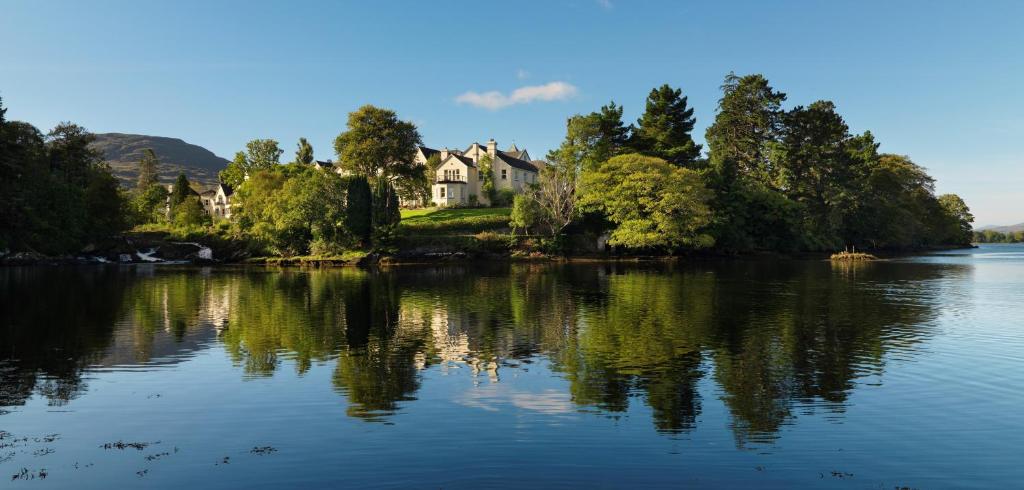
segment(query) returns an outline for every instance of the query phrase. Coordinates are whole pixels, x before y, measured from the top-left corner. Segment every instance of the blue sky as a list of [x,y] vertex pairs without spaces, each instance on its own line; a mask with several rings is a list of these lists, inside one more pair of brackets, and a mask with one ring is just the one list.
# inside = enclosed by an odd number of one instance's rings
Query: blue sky
[[636,120],[649,89],[664,82],[683,89],[696,109],[698,142],[713,117],[721,81],[726,72],[761,73],[789,96],[788,106],[832,99],[855,132],[871,129],[886,152],[907,154],[938,178],[938,191],[962,194],[982,225],[1024,222],[1024,1],[723,2],[591,0],[494,2],[463,1],[265,2],[237,1],[101,2],[5,0],[0,6],[0,92],[10,116],[47,129],[62,120],[72,120],[96,132],[124,132],[179,137],[228,158],[252,138],[277,138],[289,158],[300,135],[311,139],[318,159],[334,158],[331,141],[344,127],[347,113],[366,103],[389,107],[418,125],[427,145],[456,147],[494,137],[503,147],[514,141],[538,158],[561,141],[567,116],[593,110],[612,99],[625,105],[627,119]]

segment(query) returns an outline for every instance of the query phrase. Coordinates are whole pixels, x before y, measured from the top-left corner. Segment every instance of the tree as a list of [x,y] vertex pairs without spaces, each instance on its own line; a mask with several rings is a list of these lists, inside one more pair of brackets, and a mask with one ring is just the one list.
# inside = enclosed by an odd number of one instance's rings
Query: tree
[[184,202],[191,193],[190,183],[184,173],[180,173],[175,182],[170,193],[170,205],[171,209]]
[[484,155],[478,162],[480,182],[480,188],[483,195],[489,204],[493,206],[497,204],[498,196],[494,181],[493,166],[493,159],[488,155]]
[[740,176],[754,178],[768,185],[772,185],[771,152],[783,126],[781,105],[786,99],[786,94],[774,90],[763,76],[758,74],[740,77],[730,72],[721,86],[723,97],[719,100],[718,111],[714,122],[706,131],[711,165],[726,186]]
[[312,164],[314,160],[314,155],[313,148],[306,138],[300,136],[297,146],[295,161],[295,163],[306,165]]
[[245,170],[250,173],[256,170],[275,169],[280,163],[280,157],[284,151],[279,148],[278,142],[272,139],[256,139],[249,141],[246,145],[246,166]]
[[966,245],[970,244],[973,236],[973,226],[974,218],[965,202],[957,194],[945,194],[938,197],[938,201],[945,212],[945,218],[946,224],[940,238],[942,244],[957,245]]
[[136,189],[137,192],[143,192],[151,186],[158,183],[158,166],[159,162],[155,152],[151,149],[147,148],[143,150],[143,154],[139,164],[139,175],[137,180]]
[[602,107],[599,112],[595,112],[585,115],[576,115],[569,118],[566,125],[566,137],[561,145],[547,154],[549,161],[559,166],[575,169],[576,173],[593,169],[611,157],[625,151],[628,143],[630,128],[625,127],[622,122],[623,108],[612,103]]
[[372,236],[374,244],[380,244],[389,240],[393,235],[401,219],[397,193],[392,185],[383,179],[378,179],[375,185],[372,197]]
[[224,170],[220,171],[218,176],[220,181],[237,189],[245,180],[249,166],[245,152],[236,152],[234,158]]
[[859,183],[856,178],[855,163],[848,148],[851,138],[847,125],[836,111],[833,103],[828,101],[817,101],[806,107],[798,106],[785,115],[781,142],[777,147],[772,159],[774,187],[785,193],[788,198],[802,205],[807,213],[805,225],[807,237],[813,248],[832,249],[843,246],[840,234],[845,212],[850,208]]
[[609,240],[609,244],[635,248],[703,248],[713,245],[714,239],[702,230],[711,222],[712,213],[708,204],[712,197],[695,171],[673,165],[662,159],[634,154],[616,156],[603,164],[597,170],[582,174],[580,205],[602,210],[615,225]]
[[77,186],[85,186],[88,178],[89,170],[100,163],[100,154],[89,146],[95,140],[95,136],[82,127],[68,122],[62,122],[47,134],[47,142],[51,171],[65,182]]
[[155,184],[148,187],[140,191],[136,191],[132,197],[131,204],[133,212],[133,221],[138,224],[153,223],[161,221],[167,218],[166,211],[166,207],[169,195],[167,188],[163,185]]
[[422,167],[414,163],[416,147],[423,143],[414,123],[399,120],[394,111],[367,105],[349,114],[346,131],[341,133],[335,140],[334,146],[342,169],[356,175],[362,175],[373,180],[382,179],[392,184],[397,180],[422,178]]
[[701,147],[693,141],[691,134],[695,124],[693,109],[688,107],[687,97],[682,95],[681,89],[674,89],[666,84],[652,90],[647,98],[645,111],[637,123],[637,127],[632,135],[631,148],[638,152],[660,158],[678,166],[692,167],[700,155]]
[[[719,102],[715,121],[708,128],[705,136],[709,149],[710,172],[707,176],[709,185],[715,192],[716,218],[711,230],[719,246],[728,250],[745,250],[758,248],[764,244],[779,242],[778,237],[758,234],[755,230],[772,230],[761,214],[754,214],[753,210],[763,206],[771,209],[770,215],[782,217],[792,211],[784,196],[776,195],[774,172],[771,166],[771,156],[777,144],[782,127],[781,103],[786,100],[786,95],[773,89],[762,75],[748,75],[740,77],[730,72],[721,86],[723,95]],[[782,236],[790,235],[789,231],[783,230]]]
[[372,193],[366,176],[349,176],[347,184],[345,225],[346,228],[358,245],[363,246],[369,243],[372,230]]
[[211,220],[210,216],[206,213],[200,201],[199,197],[190,195],[172,209],[171,217],[171,221],[175,226],[185,228],[199,227],[209,224]]
[[517,194],[513,200],[513,204],[510,216],[510,225],[514,232],[522,228],[528,235],[531,229],[538,225],[541,221],[542,211],[533,195],[527,194]]
[[540,219],[547,227],[552,236],[560,235],[565,228],[576,218],[576,186],[577,178],[573,170],[554,166],[548,166],[542,170],[538,182],[528,190],[528,194],[535,202],[540,211]]

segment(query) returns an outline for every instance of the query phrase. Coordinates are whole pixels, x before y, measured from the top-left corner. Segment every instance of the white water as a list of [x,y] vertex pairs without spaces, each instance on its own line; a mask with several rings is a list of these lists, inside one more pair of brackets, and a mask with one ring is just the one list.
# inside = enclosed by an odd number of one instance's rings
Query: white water
[[190,245],[197,247],[199,250],[197,254],[198,258],[208,260],[213,260],[213,253],[211,248],[207,247],[195,242],[174,242],[175,244]]
[[146,262],[158,262],[163,260],[152,256],[156,253],[157,249],[154,248],[144,252],[140,251],[137,251],[136,254],[140,259]]

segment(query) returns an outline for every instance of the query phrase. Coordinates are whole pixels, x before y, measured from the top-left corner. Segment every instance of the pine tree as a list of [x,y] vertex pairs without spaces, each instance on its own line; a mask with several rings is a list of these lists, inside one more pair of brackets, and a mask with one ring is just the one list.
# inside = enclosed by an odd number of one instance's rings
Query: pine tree
[[172,209],[186,200],[190,193],[190,184],[184,173],[180,173],[173,186],[170,196],[170,204]]
[[147,148],[143,150],[143,154],[139,164],[139,174],[136,187],[137,192],[143,192],[149,187],[158,183],[158,166],[159,162],[155,152],[151,149]]
[[306,138],[300,136],[297,146],[295,162],[300,164],[309,165],[313,163],[314,159],[313,147],[309,143]]
[[695,124],[693,109],[688,107],[687,97],[683,96],[681,89],[674,89],[666,84],[652,90],[647,98],[645,111],[638,121],[630,146],[638,152],[664,159],[677,166],[692,166],[700,156],[701,147],[693,141],[691,134]]

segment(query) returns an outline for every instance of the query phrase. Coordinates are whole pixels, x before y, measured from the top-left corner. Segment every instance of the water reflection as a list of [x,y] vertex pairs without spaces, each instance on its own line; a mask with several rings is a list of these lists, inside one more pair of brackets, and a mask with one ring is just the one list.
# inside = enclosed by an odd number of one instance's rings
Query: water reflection
[[224,349],[243,377],[273,376],[285,364],[302,376],[315,365],[333,363],[332,388],[344,397],[347,415],[380,422],[400,410],[415,410],[416,393],[426,389],[423,372],[465,367],[477,384],[499,385],[505,373],[543,359],[545,368],[568,382],[568,392],[518,393],[514,405],[560,414],[569,406],[616,417],[638,402],[648,405],[656,431],[673,434],[694,430],[702,410],[700,381],[712,381],[729,411],[737,445],[772,441],[797,411],[824,410],[840,417],[860,377],[882,375],[888,354],[913,355],[917,345],[928,338],[940,295],[948,294],[953,280],[971,272],[969,266],[896,263],[852,269],[833,269],[827,262],[735,262],[683,265],[537,265],[407,268],[372,273],[351,269],[321,271],[242,269],[102,268],[98,269],[0,269],[0,407],[19,406],[35,393],[55,404],[66,404],[85,389],[82,372],[101,365],[133,368],[181,362],[206,349]]

